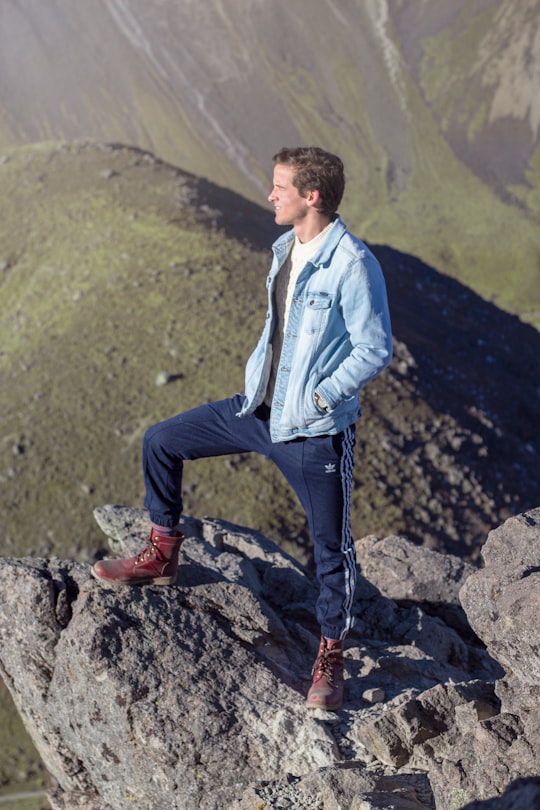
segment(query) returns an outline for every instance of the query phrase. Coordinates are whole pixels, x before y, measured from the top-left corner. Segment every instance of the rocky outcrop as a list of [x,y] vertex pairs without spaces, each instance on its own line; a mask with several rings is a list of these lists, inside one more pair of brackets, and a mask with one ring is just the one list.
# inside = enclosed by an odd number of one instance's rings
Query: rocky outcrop
[[[468,576],[461,586],[459,597],[472,628],[487,646],[488,653],[506,670],[494,685],[479,682],[464,684],[443,683],[389,710],[383,717],[375,719],[362,728],[362,741],[384,762],[395,767],[406,765],[427,770],[438,810],[456,810],[463,802],[497,796],[507,785],[524,776],[535,777],[540,771],[540,665],[539,650],[540,630],[538,623],[540,600],[540,508],[504,522],[506,523],[490,533],[482,551],[484,567]],[[521,782],[509,793],[501,807],[518,807],[516,796],[525,789]],[[526,802],[520,807],[535,807],[540,805]],[[528,796],[533,788],[527,783]]]
[[[485,568],[476,570],[434,552],[416,548],[402,538],[366,538],[358,543],[359,559],[370,579],[361,581],[356,606],[358,621],[348,640],[346,704],[338,713],[306,712],[303,700],[319,638],[313,616],[317,589],[302,566],[261,535],[217,520],[184,520],[185,541],[177,584],[173,588],[108,589],[92,580],[87,564],[52,559],[0,559],[0,668],[52,779],[50,802],[54,810],[121,810],[125,808],[195,810],[271,808],[334,809],[456,810],[469,802],[498,810],[512,808],[518,791],[537,797],[535,780],[514,781],[539,772],[535,695],[540,683],[537,653],[539,631],[534,625],[536,578],[540,569],[540,509],[511,520],[490,534],[484,549]],[[102,506],[95,515],[116,553],[137,551],[147,527],[144,511]],[[471,626],[458,603],[458,591]]]

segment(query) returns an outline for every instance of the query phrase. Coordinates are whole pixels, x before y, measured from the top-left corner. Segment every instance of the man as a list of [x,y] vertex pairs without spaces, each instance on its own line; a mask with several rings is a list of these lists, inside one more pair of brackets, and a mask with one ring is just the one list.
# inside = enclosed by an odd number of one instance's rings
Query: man
[[144,437],[143,466],[146,488],[146,503],[153,526],[145,549],[132,559],[98,561],[92,570],[95,577],[109,584],[174,584],[179,550],[183,537],[178,528],[182,508],[181,485],[184,460],[256,450],[274,461],[295,491],[306,513],[314,545],[314,557],[320,588],[316,614],[321,630],[320,644],[306,706],[334,710],[341,706],[343,695],[343,644],[353,622],[352,609],[356,579],[355,551],[350,529],[350,512],[355,422],[359,415],[359,390],[388,364],[391,358],[391,333],[384,280],[378,262],[364,244],[348,232],[337,212],[346,183],[341,159],[315,146],[281,150],[274,158],[273,188],[269,196],[277,224],[293,226],[273,244],[273,261],[267,281],[268,311],[262,335],[246,366],[244,394],[198,407],[151,427]]

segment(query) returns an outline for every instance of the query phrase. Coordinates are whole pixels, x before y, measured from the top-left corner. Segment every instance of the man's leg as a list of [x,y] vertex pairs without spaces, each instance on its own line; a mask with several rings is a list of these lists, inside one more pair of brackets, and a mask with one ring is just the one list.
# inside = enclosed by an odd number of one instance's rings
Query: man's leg
[[263,422],[254,415],[241,418],[236,416],[242,405],[242,395],[237,395],[232,398],[202,405],[153,426],[146,432],[143,444],[143,472],[146,490],[144,505],[148,509],[152,522],[163,527],[172,527],[176,525],[182,512],[182,477],[184,461],[256,450],[265,454],[268,435]]
[[314,669],[314,682],[308,697],[308,706],[335,709],[341,705],[343,689],[343,641],[353,623],[352,613],[357,571],[355,550],[350,528],[350,509],[353,477],[354,427],[350,427],[336,436],[310,438],[278,446],[272,456],[296,492],[306,512],[314,546],[314,556],[320,589],[317,605],[317,616],[321,630],[321,645]]
[[177,528],[182,509],[182,476],[184,460],[201,458],[254,450],[266,454],[269,441],[267,422],[255,414],[241,419],[236,416],[241,407],[242,397],[237,395],[232,398],[200,406],[155,425],[146,432],[143,444],[143,471],[146,488],[145,504],[152,522],[152,529],[145,548],[137,556],[124,560],[103,560],[94,565],[92,572],[97,579],[112,585],[137,584],[150,584],[169,585],[175,582],[178,560],[178,554],[183,537]]

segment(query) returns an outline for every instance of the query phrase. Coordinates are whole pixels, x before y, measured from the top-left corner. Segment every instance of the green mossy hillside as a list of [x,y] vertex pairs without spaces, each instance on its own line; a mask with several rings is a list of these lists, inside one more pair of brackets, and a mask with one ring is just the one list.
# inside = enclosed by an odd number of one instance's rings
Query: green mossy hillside
[[[4,555],[60,555],[91,559],[105,541],[91,518],[94,506],[111,502],[140,505],[144,496],[139,454],[144,431],[152,424],[187,408],[243,390],[243,368],[262,327],[266,305],[265,282],[275,230],[270,213],[233,193],[177,169],[140,150],[87,143],[38,144],[8,152],[0,166],[2,232],[0,236],[0,391],[3,425],[0,447],[0,524]],[[467,290],[390,248],[382,249],[396,339],[395,362],[364,393],[364,418],[359,422],[353,509],[353,534],[402,532],[422,543],[472,553],[489,528],[529,497],[519,475],[509,480],[497,464],[482,461],[494,426],[476,402],[464,410],[462,391],[452,388],[455,370],[445,371],[437,398],[430,393],[430,363],[439,371],[461,361],[449,349],[454,331],[460,340],[480,346],[494,327],[502,335],[499,312],[471,294],[465,318],[460,298]],[[242,455],[195,462],[186,470],[184,510],[195,516],[212,515],[261,530],[308,563],[311,557],[305,518],[297,500],[271,463],[257,456]],[[504,414],[505,429],[511,431],[519,397],[513,397]],[[486,326],[474,337],[481,318],[474,308],[485,309]],[[466,372],[476,385],[478,373],[474,363]],[[500,381],[510,391],[511,385],[501,364]],[[500,388],[488,394],[500,400]],[[530,417],[521,424],[527,434]]]

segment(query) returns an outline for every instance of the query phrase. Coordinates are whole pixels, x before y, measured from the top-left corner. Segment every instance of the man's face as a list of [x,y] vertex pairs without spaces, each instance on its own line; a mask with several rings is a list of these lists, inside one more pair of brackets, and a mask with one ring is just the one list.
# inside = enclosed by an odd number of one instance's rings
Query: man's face
[[288,225],[297,226],[303,221],[310,207],[307,202],[306,198],[302,197],[293,182],[295,172],[292,167],[276,163],[273,174],[273,188],[267,199],[274,205],[275,221],[278,225]]

